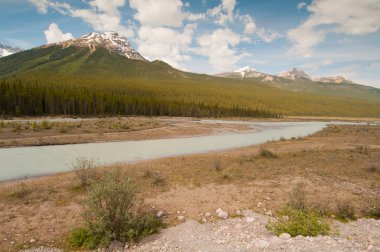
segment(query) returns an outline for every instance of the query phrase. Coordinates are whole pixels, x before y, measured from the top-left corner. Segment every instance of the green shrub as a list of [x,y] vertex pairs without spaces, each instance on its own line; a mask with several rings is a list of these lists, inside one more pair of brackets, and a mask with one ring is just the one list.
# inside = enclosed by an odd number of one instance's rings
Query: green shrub
[[264,148],[262,148],[261,150],[260,148],[259,156],[267,158],[275,158],[278,156],[269,150]]
[[86,205],[84,216],[86,224],[84,228],[78,229],[72,232],[70,236],[70,242],[73,247],[78,248],[86,248],[93,249],[99,247],[105,247],[109,245],[112,240],[117,240],[123,242],[137,241],[143,237],[157,232],[163,223],[155,215],[144,210],[136,197],[136,191],[135,186],[130,179],[124,176],[119,172],[107,174],[104,179],[94,184],[90,188],[89,198]]
[[267,228],[275,234],[279,235],[283,233],[287,233],[294,237],[299,235],[306,236],[310,236],[327,235],[330,231],[330,227],[326,219],[317,213],[310,211],[304,210],[304,211],[296,209],[289,207],[283,209],[278,213],[279,215],[277,221],[268,224]]

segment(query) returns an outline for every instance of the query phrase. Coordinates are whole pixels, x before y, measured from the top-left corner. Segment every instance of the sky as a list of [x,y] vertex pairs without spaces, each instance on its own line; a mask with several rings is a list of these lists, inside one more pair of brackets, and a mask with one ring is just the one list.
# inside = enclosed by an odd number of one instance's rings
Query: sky
[[341,75],[358,83],[380,88],[380,0],[207,0],[0,0],[0,43],[27,49],[48,43],[52,43],[79,37],[94,31],[98,32],[115,31],[128,38],[133,47],[149,60],[160,59],[177,68],[192,72],[212,74],[231,71],[247,66],[266,73],[276,74],[298,66],[313,77]]

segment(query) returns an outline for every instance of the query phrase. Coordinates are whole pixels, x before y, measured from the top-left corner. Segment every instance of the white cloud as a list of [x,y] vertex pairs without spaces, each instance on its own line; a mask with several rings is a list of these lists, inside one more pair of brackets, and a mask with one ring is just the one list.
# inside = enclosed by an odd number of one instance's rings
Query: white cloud
[[126,0],[91,0],[86,2],[89,6],[89,8],[81,9],[77,9],[73,7],[66,3],[61,3],[50,0],[28,0],[37,7],[38,12],[46,14],[49,8],[51,8],[59,12],[64,15],[68,15],[74,17],[82,18],[82,20],[92,26],[93,30],[100,32],[111,31],[115,31],[124,36],[132,37],[133,33],[132,29],[122,24],[122,19],[119,8],[125,5]]
[[48,29],[44,31],[45,36],[46,38],[47,44],[55,43],[64,41],[69,40],[74,38],[72,34],[70,33],[64,33],[61,31],[56,23],[51,23]]
[[279,38],[282,37],[278,32],[263,28],[259,28],[256,33],[264,42],[269,43],[270,43]]
[[138,51],[143,55],[150,59],[159,59],[164,61],[177,68],[185,69],[182,63],[191,60],[191,56],[187,54],[189,47],[193,40],[193,35],[196,25],[190,24],[185,26],[182,32],[179,32],[173,29],[166,27],[158,27],[142,26],[138,33]]
[[182,11],[183,4],[181,0],[130,0],[129,3],[131,8],[135,9],[137,13],[133,16],[143,25],[154,27],[166,26],[169,27],[180,27],[185,17]]
[[363,35],[375,32],[380,29],[380,1],[374,0],[337,0],[333,1],[325,0],[314,0],[311,5],[307,7],[308,11],[312,13],[307,20],[302,23],[299,27],[288,31],[288,38],[293,44],[291,51],[299,55],[306,57],[310,57],[313,53],[313,49],[320,43],[324,41],[327,34],[331,33],[353,35]]
[[305,2],[301,2],[297,4],[297,9],[299,10],[305,7],[306,5],[306,3]]
[[211,64],[216,71],[228,71],[236,67],[236,63],[245,56],[249,53],[240,53],[235,49],[237,45],[243,42],[250,42],[247,38],[235,33],[227,28],[220,28],[209,34],[205,34],[199,37],[197,41],[200,47],[195,50],[195,52],[204,56],[208,57]]
[[224,24],[225,26],[227,22],[233,22],[234,20],[234,11],[236,4],[236,0],[221,0],[221,4],[217,6],[212,9],[208,10],[208,15],[216,18],[215,23],[223,26]]

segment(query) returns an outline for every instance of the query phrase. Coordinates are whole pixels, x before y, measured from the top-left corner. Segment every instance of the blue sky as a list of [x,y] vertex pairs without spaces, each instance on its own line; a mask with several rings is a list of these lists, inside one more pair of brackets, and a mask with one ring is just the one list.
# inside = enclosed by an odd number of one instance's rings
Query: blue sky
[[263,72],[275,74],[296,67],[301,67],[313,77],[341,75],[356,82],[380,88],[380,0],[310,0],[306,1],[298,0],[81,0],[0,0],[0,42],[26,49],[83,35],[93,31],[103,32],[113,30],[127,37],[136,50],[149,59],[161,59],[178,68],[199,73],[219,73],[249,66]]

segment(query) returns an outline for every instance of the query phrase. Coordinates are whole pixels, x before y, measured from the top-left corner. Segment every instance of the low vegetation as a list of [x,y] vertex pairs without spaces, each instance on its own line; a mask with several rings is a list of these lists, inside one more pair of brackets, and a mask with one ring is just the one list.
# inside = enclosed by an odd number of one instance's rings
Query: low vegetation
[[72,164],[72,169],[74,172],[79,182],[80,187],[84,188],[90,184],[94,178],[96,174],[96,163],[94,159],[88,159],[84,157],[81,157],[77,158],[76,162]]
[[259,154],[260,157],[271,158],[277,158],[277,155],[271,151],[267,149],[263,148],[261,148]]
[[289,201],[287,206],[278,211],[278,217],[276,221],[268,224],[267,228],[277,235],[284,233],[288,233],[293,237],[300,235],[305,236],[310,236],[325,235],[329,234],[330,230],[330,226],[327,220],[321,214],[317,212],[307,208],[306,203],[306,194],[307,196],[306,188],[306,184],[301,182],[295,185],[295,186],[291,191],[289,195]]
[[330,227],[326,219],[322,216],[315,212],[311,211],[301,210],[288,207],[278,212],[278,217],[276,222],[273,222],[268,225],[268,229],[277,235],[284,233],[288,233],[293,237],[300,235],[305,236],[310,236],[327,235],[330,231]]
[[157,232],[163,223],[152,213],[144,209],[137,196],[136,186],[130,179],[119,171],[106,174],[104,178],[98,182],[91,185],[89,193],[89,199],[87,200],[84,214],[85,226],[73,231],[70,236],[70,242],[73,248],[83,248],[92,249],[100,247],[107,247],[114,239],[124,243],[137,241],[143,237]]

